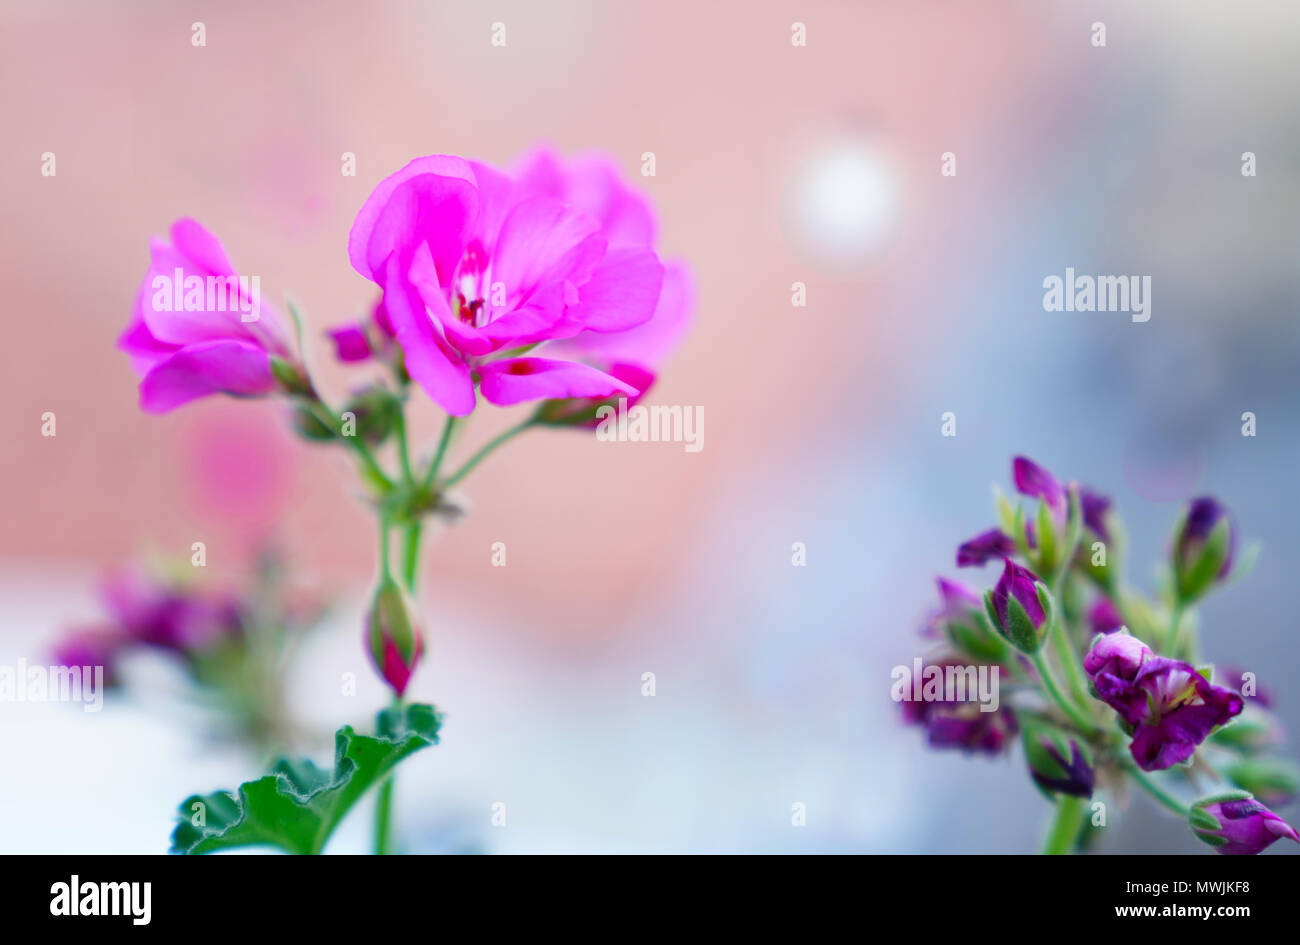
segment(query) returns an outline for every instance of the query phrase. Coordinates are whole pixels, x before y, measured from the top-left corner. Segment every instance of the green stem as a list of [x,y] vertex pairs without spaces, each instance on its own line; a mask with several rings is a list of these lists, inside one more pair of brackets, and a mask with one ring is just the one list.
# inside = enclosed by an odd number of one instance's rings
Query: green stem
[[438,445],[422,484],[426,489],[432,486],[440,469],[450,443],[454,429],[458,421],[457,417],[448,415],[443,427]]
[[394,484],[378,464],[373,455],[359,436],[342,436],[340,419],[320,400],[313,397],[305,397],[302,401],[317,419],[329,429],[355,453],[371,485],[383,492],[391,491]]
[[394,776],[390,775],[380,786],[378,795],[375,815],[373,851],[375,855],[388,855],[391,851],[391,817]]
[[1130,763],[1126,763],[1125,768],[1143,790],[1164,807],[1182,818],[1186,818],[1188,813],[1188,805],[1182,802],[1159,785],[1143,771]]
[[1041,649],[1031,655],[1031,660],[1051,697],[1062,711],[1084,734],[1091,735],[1098,731],[1095,723],[1065,697]]
[[1064,622],[1057,613],[1053,615],[1053,625],[1049,631],[1055,651],[1065,674],[1070,691],[1078,706],[1085,709],[1092,703],[1082,665],[1065,629]]
[[391,525],[388,513],[381,513],[379,523],[379,555],[380,575],[381,579],[390,574],[390,547],[389,534]]
[[441,484],[441,489],[449,489],[460,481],[494,450],[515,436],[533,426],[536,418],[530,418],[508,429],[490,441],[476,453],[457,471]]
[[1165,654],[1176,658],[1179,641],[1179,631],[1185,607],[1181,601],[1176,601],[1173,606],[1169,625],[1166,631],[1162,649]]
[[418,563],[422,530],[422,524],[417,520],[406,525],[404,529],[403,570],[403,580],[407,590],[410,594],[415,595],[418,572]]
[[398,452],[401,465],[403,480],[408,486],[414,483],[414,475],[410,458],[408,446],[407,431],[404,410],[398,410],[395,425],[395,434]]
[[1086,799],[1070,795],[1061,795],[1042,852],[1046,855],[1066,855],[1074,853],[1086,814]]

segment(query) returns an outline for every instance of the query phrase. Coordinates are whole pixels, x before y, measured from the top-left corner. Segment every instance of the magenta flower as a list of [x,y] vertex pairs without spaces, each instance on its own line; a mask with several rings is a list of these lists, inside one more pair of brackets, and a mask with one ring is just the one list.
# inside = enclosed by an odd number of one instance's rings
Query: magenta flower
[[140,406],[148,412],[163,413],[196,398],[218,393],[247,396],[267,394],[276,388],[270,357],[289,357],[288,339],[276,310],[261,298],[260,281],[238,276],[217,239],[193,219],[180,219],[171,228],[171,245],[156,237],[151,242],[151,263],[136,299],[132,322],[117,342],[140,375]]
[[[655,248],[657,226],[648,201],[624,184],[614,163],[600,155],[580,156],[566,164],[546,147],[535,150],[516,172],[520,188],[529,194],[557,199],[597,219],[612,248]],[[664,267],[664,280],[653,316],[646,322],[623,331],[587,330],[554,345],[554,350],[608,371],[621,380],[632,382],[628,374],[638,370],[639,399],[654,380],[653,371],[680,339],[687,327],[694,294],[687,267],[681,262],[667,262]]]
[[1244,704],[1239,694],[1212,684],[1187,663],[1154,655],[1148,646],[1129,634],[1117,633],[1100,637],[1085,658],[1084,666],[1099,699],[1114,709],[1134,734],[1129,751],[1140,768],[1147,771],[1164,769],[1189,758],[1212,731],[1241,712]]
[[958,567],[981,566],[992,558],[1008,558],[1016,552],[1015,541],[998,529],[994,528],[979,534],[961,544],[957,550],[956,563]]
[[665,271],[654,251],[642,244],[625,242],[622,228],[606,232],[600,219],[556,197],[532,193],[527,186],[485,165],[443,155],[416,159],[380,183],[360,210],[349,237],[349,257],[359,273],[381,285],[384,304],[413,379],[448,413],[462,417],[474,410],[476,384],[486,399],[501,406],[545,398],[635,396],[639,390],[605,372],[571,359],[537,357],[523,352],[545,342],[573,339],[583,332],[618,333],[646,323],[656,313]]
[[1223,855],[1256,855],[1282,836],[1300,843],[1300,834],[1290,825],[1248,794],[1237,792],[1232,794],[1204,799],[1193,805],[1189,813],[1189,824],[1196,835]]

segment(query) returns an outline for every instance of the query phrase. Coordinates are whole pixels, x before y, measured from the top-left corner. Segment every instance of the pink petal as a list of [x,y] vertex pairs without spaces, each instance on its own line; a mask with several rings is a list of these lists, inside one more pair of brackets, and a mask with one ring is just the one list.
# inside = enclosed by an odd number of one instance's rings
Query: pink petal
[[576,326],[594,331],[607,332],[623,331],[649,321],[655,312],[663,280],[664,268],[652,251],[644,249],[622,249],[610,252],[596,269],[589,280],[579,286],[579,301],[566,312],[565,318]]
[[475,237],[479,240],[490,255],[494,247],[504,221],[513,204],[519,200],[515,183],[509,176],[487,165],[477,162],[470,162],[478,190],[478,215],[474,230]]
[[219,240],[198,222],[190,218],[183,218],[174,222],[170,230],[172,243],[180,254],[190,259],[200,268],[214,274],[229,275],[236,273]]
[[404,354],[406,370],[436,403],[453,416],[465,416],[473,411],[475,404],[474,386],[468,366],[449,348],[435,327],[418,292],[402,274],[402,268],[396,253],[387,260],[383,270],[384,305]]
[[531,400],[579,397],[606,397],[618,393],[634,397],[639,390],[610,375],[582,363],[531,357],[522,357],[491,362],[480,367],[480,388],[485,398],[495,404],[505,406]]
[[154,413],[164,413],[194,399],[216,393],[240,395],[268,394],[275,386],[268,355],[263,348],[250,342],[234,340],[215,340],[187,346],[158,363],[145,375],[140,385],[140,404],[142,409]]
[[616,165],[605,156],[597,154],[579,156],[566,166],[549,147],[541,147],[529,154],[518,167],[517,176],[522,191],[533,195],[550,196],[572,205],[596,218],[611,246],[652,246],[656,235],[656,226],[653,212],[647,200],[624,183]]
[[652,246],[656,236],[656,225],[653,211],[645,198],[624,184],[617,166],[604,155],[586,155],[573,159],[566,174],[568,188],[565,199],[598,219],[611,246]]
[[687,329],[694,304],[694,288],[688,268],[681,261],[664,264],[664,279],[654,314],[647,322],[621,332],[585,331],[556,347],[567,356],[572,352],[585,358],[606,363],[621,361],[650,365],[658,365],[676,345]]
[[539,286],[569,280],[579,284],[586,281],[605,252],[606,242],[595,219],[550,198],[531,198],[516,205],[505,219],[492,258],[491,280],[505,285],[511,309],[525,302]]
[[374,189],[357,215],[349,235],[349,258],[356,271],[373,281],[380,281],[385,261],[394,250],[413,250],[418,241],[429,242],[442,284],[450,279],[477,216],[478,200],[474,174],[469,164],[460,158],[436,155],[416,159],[383,181]]
[[118,338],[117,347],[128,355],[137,374],[143,375],[158,362],[179,350],[178,346],[158,341],[149,331],[147,325],[137,317]]
[[[289,349],[286,332],[280,315],[264,296],[257,300],[257,319],[244,322],[245,309],[252,311],[251,279],[247,281],[248,289],[240,282],[219,286],[225,306],[208,308],[207,279],[212,278],[238,278],[225,259],[219,243],[196,223],[183,220],[172,226],[173,235],[181,237],[182,245],[201,254],[196,258],[158,238],[151,239],[151,263],[135,300],[135,317],[146,324],[149,331],[159,342],[180,345],[223,339],[252,341],[274,353],[285,354]],[[185,282],[193,277],[203,280],[203,300],[197,307],[187,309]],[[175,285],[177,270],[180,270],[180,305],[178,310]],[[217,272],[208,268],[210,264],[222,265],[226,271]]]

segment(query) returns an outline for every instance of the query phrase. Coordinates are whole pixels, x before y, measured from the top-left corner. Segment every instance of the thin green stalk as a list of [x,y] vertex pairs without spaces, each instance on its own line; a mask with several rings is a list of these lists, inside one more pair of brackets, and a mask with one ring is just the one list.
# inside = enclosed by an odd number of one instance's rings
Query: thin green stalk
[[1183,612],[1183,604],[1177,600],[1173,605],[1169,624],[1163,636],[1161,650],[1168,655],[1174,655],[1174,647],[1177,641],[1177,635]]
[[1143,790],[1164,807],[1182,818],[1186,818],[1188,813],[1188,805],[1179,800],[1159,785],[1137,766],[1126,762],[1125,768]]
[[404,529],[403,572],[403,581],[408,592],[414,596],[416,592],[416,586],[418,574],[418,564],[422,531],[422,524],[417,520],[406,525]]
[[390,544],[389,535],[391,524],[387,513],[381,513],[379,523],[379,554],[380,578],[386,577],[390,572]]
[[454,429],[459,419],[452,415],[448,415],[443,427],[438,445],[422,484],[426,489],[432,486],[440,469],[450,443]]
[[497,448],[515,436],[535,425],[535,418],[530,418],[508,429],[490,441],[476,453],[457,471],[441,484],[442,489],[449,489],[459,482],[485,458]]
[[407,431],[404,410],[398,410],[395,424],[395,435],[402,472],[403,480],[408,486],[414,484],[414,476],[408,446]]
[[1070,795],[1062,795],[1057,803],[1057,807],[1042,852],[1046,855],[1066,855],[1074,852],[1084,823],[1087,809],[1087,799]]
[[302,401],[315,417],[345,443],[356,455],[362,466],[364,472],[372,485],[384,492],[390,491],[394,485],[392,481],[378,464],[373,455],[360,437],[354,436],[342,436],[341,431],[341,423],[335,414],[320,400],[308,397]]
[[1051,697],[1064,714],[1085,734],[1092,735],[1097,731],[1096,724],[1077,707],[1065,697],[1041,649],[1031,655],[1031,660]]
[[1065,674],[1068,687],[1078,706],[1085,709],[1092,703],[1082,665],[1065,629],[1064,622],[1059,615],[1054,615],[1052,627],[1049,631],[1055,651]]
[[375,855],[388,855],[391,851],[391,818],[394,778],[391,774],[380,786],[377,800],[375,816],[373,851]]

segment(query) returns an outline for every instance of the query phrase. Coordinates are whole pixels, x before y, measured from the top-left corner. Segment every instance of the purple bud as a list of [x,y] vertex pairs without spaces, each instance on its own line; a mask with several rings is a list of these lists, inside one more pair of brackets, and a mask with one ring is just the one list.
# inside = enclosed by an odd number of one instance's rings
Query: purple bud
[[[1198,497],[1190,503],[1174,544],[1173,563],[1180,596],[1185,601],[1194,599],[1206,590],[1216,579],[1221,580],[1227,577],[1233,567],[1237,541],[1236,525],[1226,507],[1211,497]],[[1212,535],[1226,522],[1227,544],[1211,543]]]
[[1088,612],[1088,619],[1093,633],[1108,634],[1120,629],[1124,624],[1124,619],[1115,604],[1109,597],[1101,596],[1096,601]]
[[999,627],[1005,631],[1008,627],[1010,599],[1017,601],[1027,614],[1035,629],[1041,629],[1046,621],[1046,615],[1038,598],[1037,585],[1039,578],[1027,568],[1016,564],[1008,559],[1005,563],[1004,570],[992,592],[993,605],[999,622]]
[[1081,797],[1092,797],[1095,781],[1095,773],[1075,739],[1068,740],[1069,759],[1062,750],[1061,739],[1045,734],[1034,733],[1032,739],[1026,739],[1026,756],[1032,779],[1043,791]]
[[1023,456],[1016,456],[1013,461],[1013,477],[1017,490],[1024,495],[1040,499],[1046,503],[1058,517],[1063,518],[1069,508],[1066,490],[1050,472]]
[[1104,542],[1110,543],[1110,536],[1106,521],[1107,515],[1112,504],[1112,499],[1085,487],[1080,489],[1079,494],[1082,520],[1084,525]]
[[960,545],[957,551],[956,563],[958,567],[981,566],[991,559],[1008,557],[1015,553],[1016,549],[1014,541],[998,529],[994,528],[979,534]]
[[1282,836],[1300,843],[1300,836],[1295,829],[1257,800],[1247,795],[1220,799],[1211,799],[1194,804],[1188,816],[1193,831],[1199,838],[1215,847],[1217,852],[1227,855],[1256,855]]
[[391,577],[384,577],[376,591],[366,623],[366,643],[374,666],[384,680],[400,698],[403,694],[422,653],[422,636],[413,616],[413,607],[407,595]]

